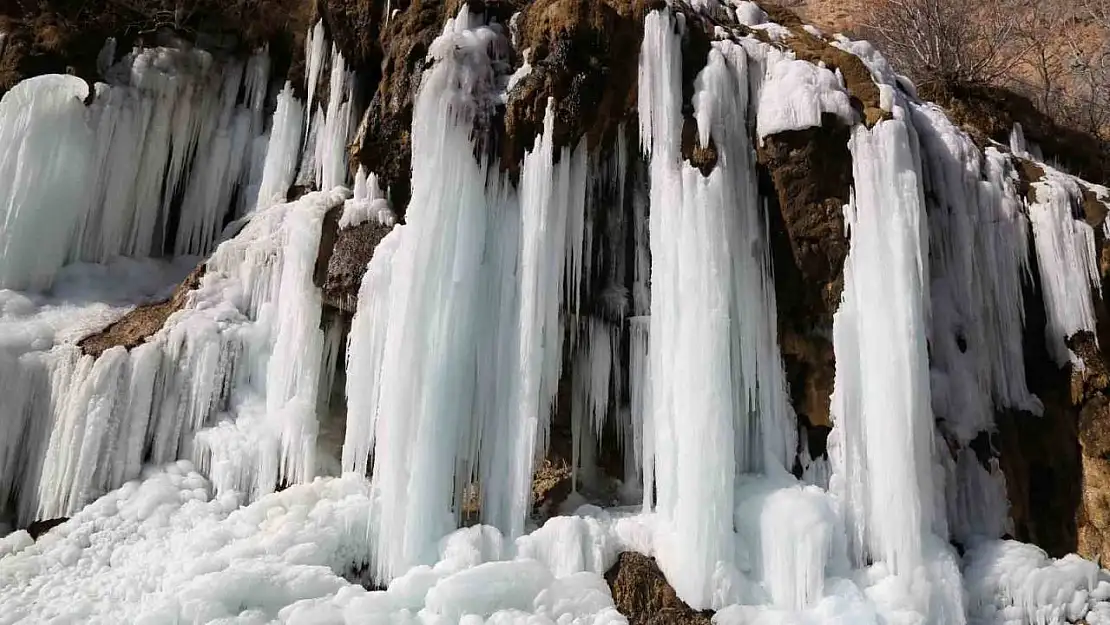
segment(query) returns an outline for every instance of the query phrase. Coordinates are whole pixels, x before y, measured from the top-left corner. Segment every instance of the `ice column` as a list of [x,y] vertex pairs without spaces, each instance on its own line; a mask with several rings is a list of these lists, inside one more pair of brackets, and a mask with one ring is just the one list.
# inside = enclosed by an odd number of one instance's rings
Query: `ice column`
[[853,157],[854,199],[844,210],[851,246],[846,262],[843,299],[834,319],[834,346],[837,362],[832,411],[834,422],[830,451],[834,472],[831,490],[840,497],[849,535],[849,547],[855,566],[864,566],[869,558],[886,563],[895,574],[911,577],[924,563],[923,536],[932,531],[935,493],[932,460],[934,431],[930,397],[925,294],[927,285],[925,211],[918,166],[914,159],[915,141],[904,120],[882,122],[870,130],[856,125],[849,144]]
[[[377,578],[388,580],[415,564],[436,559],[436,541],[455,528],[464,488],[476,471],[476,455],[489,440],[480,437],[485,412],[498,416],[508,395],[496,389],[512,380],[510,372],[497,369],[499,361],[479,357],[496,354],[498,328],[516,327],[515,319],[497,318],[499,311],[513,311],[514,279],[516,222],[505,186],[494,181],[487,191],[488,166],[475,160],[471,137],[476,119],[496,101],[496,77],[492,57],[507,45],[498,29],[482,26],[464,7],[430,48],[436,65],[425,73],[414,109],[413,142],[414,164],[412,195],[404,228],[392,254],[387,331],[383,342],[377,396],[359,402],[373,412],[356,415],[354,419],[375,419],[373,495],[388,512],[377,516],[372,531]],[[358,467],[363,460],[361,448],[345,452],[345,467]],[[352,364],[359,344],[363,337],[352,336]]]
[[86,124],[87,114],[83,101],[88,94],[88,85],[82,80],[71,76],[47,75],[22,81],[9,91],[0,102],[0,164],[0,288],[39,289],[47,287],[66,261],[82,217],[81,210],[93,164],[91,158],[93,136]]
[[707,177],[683,160],[680,149],[681,109],[681,51],[675,21],[667,9],[648,14],[641,53],[639,98],[641,143],[651,158],[650,234],[651,238],[650,395],[650,421],[653,453],[660,529],[655,542],[660,565],[680,596],[696,609],[712,607],[713,575],[721,560],[730,565],[733,541],[732,518],[736,475],[742,471],[782,472],[795,451],[793,415],[788,403],[776,337],[775,310],[764,224],[758,200],[752,150],[743,121],[748,108],[747,56],[739,44],[715,41],[706,66],[695,81],[694,112],[701,146],[713,142],[719,154],[718,164]]

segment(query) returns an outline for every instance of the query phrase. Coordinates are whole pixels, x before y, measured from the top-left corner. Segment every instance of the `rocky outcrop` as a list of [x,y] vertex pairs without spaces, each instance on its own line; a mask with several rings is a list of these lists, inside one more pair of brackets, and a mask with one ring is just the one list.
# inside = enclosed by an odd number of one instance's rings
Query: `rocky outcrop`
[[821,127],[780,133],[766,138],[758,152],[763,194],[770,200],[771,236],[778,310],[780,342],[796,411],[810,427],[830,427],[829,401],[835,370],[831,340],[832,316],[839,304],[843,285],[843,266],[848,250],[842,208],[849,202],[852,180],[851,157],[847,147],[848,128],[829,114]]
[[1038,145],[1045,158],[1062,164],[1073,174],[1093,182],[1104,184],[1110,181],[1110,156],[1105,145],[1091,135],[1058,125],[1047,115],[1038,110],[1027,97],[999,87],[965,86],[922,92],[922,96],[943,106],[953,121],[961,125],[982,147],[992,140],[1007,146],[1015,124],[1021,124],[1026,140]]
[[587,149],[595,150],[615,143],[619,125],[634,121],[639,50],[642,37],[642,23],[651,3],[646,0],[555,0],[527,4],[516,22],[516,47],[522,51],[532,70],[512,90],[506,107],[503,142],[500,151],[502,167],[514,171],[542,128],[549,100],[554,112],[554,141],[557,148],[578,146],[584,139]]
[[625,552],[620,555],[616,564],[605,573],[605,578],[610,588],[617,610],[627,617],[630,625],[709,625],[712,621],[712,613],[695,611],[679,598],[656,564],[654,559],[635,552]]
[[203,263],[188,275],[167,300],[138,306],[103,330],[82,339],[78,344],[83,353],[97,357],[110,348],[121,346],[129,350],[141,345],[147,338],[160,330],[171,315],[185,306],[189,293],[197,288],[205,272],[205,266]]
[[325,218],[314,279],[316,285],[322,288],[325,304],[350,315],[356,311],[359,288],[368,263],[377,245],[393,227],[380,224],[375,218],[354,227],[339,228],[338,219],[344,207],[340,206],[331,210]]

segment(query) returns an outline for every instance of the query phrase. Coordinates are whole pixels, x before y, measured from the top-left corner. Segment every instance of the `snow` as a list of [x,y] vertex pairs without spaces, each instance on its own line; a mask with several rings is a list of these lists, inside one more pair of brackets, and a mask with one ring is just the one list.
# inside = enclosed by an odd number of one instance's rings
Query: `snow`
[[1094,563],[1072,554],[1060,559],[1052,559],[1036,546],[1009,540],[983,541],[972,547],[965,556],[964,575],[968,585],[970,622],[974,625],[1004,625],[1060,624],[1085,618],[1090,624],[1105,623],[1110,611],[1110,572],[1101,569]]
[[823,113],[833,114],[848,124],[854,123],[857,115],[850,103],[848,95],[837,75],[828,69],[805,61],[793,59],[791,54],[772,48],[764,48],[762,64],[764,75],[758,88],[756,131],[760,139],[787,130],[795,130],[821,126]]
[[[461,616],[506,619],[534,614],[546,623],[627,623],[615,610],[607,587],[598,572],[615,562],[615,552],[596,565],[569,562],[554,568],[530,555],[538,549],[553,554],[574,553],[565,542],[579,540],[581,534],[558,529],[568,523],[591,523],[612,541],[612,530],[589,518],[566,518],[532,535],[527,545],[513,545],[488,525],[461,529],[443,539],[435,565],[411,570],[385,591],[368,591],[355,583],[364,562],[367,530],[373,514],[368,482],[356,475],[320,479],[263,497],[244,508],[234,495],[214,495],[212,485],[185,460],[147,473],[95,502],[32,544],[24,531],[0,540],[0,623],[54,619],[95,623],[209,622],[227,618],[237,622],[354,623],[376,616],[389,620],[418,618],[441,622],[460,622]],[[70,598],[62,603],[48,599],[61,593]]]

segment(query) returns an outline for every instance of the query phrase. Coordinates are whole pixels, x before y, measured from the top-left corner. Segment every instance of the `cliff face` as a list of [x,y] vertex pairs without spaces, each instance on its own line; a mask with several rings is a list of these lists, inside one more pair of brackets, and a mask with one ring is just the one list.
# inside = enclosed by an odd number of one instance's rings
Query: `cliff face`
[[[463,1],[275,0],[271,3],[207,4],[165,23],[161,4],[107,12],[78,30],[85,13],[66,4],[16,12],[0,24],[9,35],[0,54],[0,90],[27,75],[68,70],[92,79],[96,54],[106,35],[124,36],[123,41],[153,41],[173,35],[203,41],[213,29],[237,35],[228,45],[232,51],[265,43],[283,51],[278,70],[299,85],[303,82],[303,34],[317,16],[357,75],[359,88],[353,97],[366,105],[349,151],[352,167],[374,172],[401,222],[411,195],[413,106],[431,43]],[[1040,545],[1055,556],[1077,550],[1087,557],[1110,557],[1110,366],[1105,349],[1110,343],[1110,317],[1099,293],[1094,294],[1098,330],[1062,337],[1080,360],[1059,367],[1046,344],[1047,312],[1042,304],[1044,287],[1034,266],[1025,282],[1025,340],[1022,351],[1029,388],[1045,406],[1043,416],[1017,410],[998,411],[995,424],[967,445],[985,467],[995,460],[1004,472],[1016,537]],[[777,307],[777,331],[800,437],[795,472],[800,476],[813,461],[827,459],[826,439],[832,426],[830,403],[836,369],[832,340],[834,314],[840,306],[849,244],[843,209],[852,199],[853,176],[848,123],[827,113],[818,126],[769,134],[756,147],[761,200],[766,201]],[[603,160],[622,150],[635,153],[637,73],[645,15],[660,3],[649,0],[468,0],[470,8],[510,26],[517,58],[504,59],[514,67],[530,66],[488,123],[477,157],[494,155],[511,181],[518,181],[521,162],[541,131],[550,101],[553,108],[555,150],[582,145]],[[327,305],[350,317],[367,264],[390,228],[372,221],[349,227],[339,226],[339,208],[326,217],[314,277]],[[804,29],[796,17],[772,8],[769,16],[791,34],[773,43],[798,58],[838,70],[860,121],[870,127],[889,116],[870,70],[859,58]],[[628,556],[608,576],[618,604],[658,605],[662,616],[633,622],[697,622],[706,618],[670,596],[652,563]],[[158,330],[198,283],[203,266],[167,302],[139,308],[102,332],[80,342],[85,353],[97,355],[116,345],[132,349]],[[705,66],[717,19],[688,10],[683,41],[683,102],[689,102],[697,72]],[[1110,286],[1110,253],[1105,232],[1106,201],[1091,187],[1071,207],[1093,227],[1102,291]],[[1001,132],[997,118],[981,116],[983,101],[975,94],[962,94],[946,102],[983,149]],[[698,130],[693,108],[684,106],[683,156],[708,177],[718,165],[716,147],[696,142]],[[550,467],[572,459],[566,412],[555,414]],[[1022,176],[1027,203],[1037,202],[1035,186],[1046,174],[1022,156],[1007,155]],[[597,464],[618,477],[625,451],[611,440],[601,448]],[[568,470],[540,475],[542,497],[567,493]],[[598,220],[617,222],[633,215],[631,193]],[[604,316],[604,294],[598,290],[583,297],[587,311]],[[129,25],[137,14],[145,17],[137,33]],[[771,43],[765,29],[749,33]]]

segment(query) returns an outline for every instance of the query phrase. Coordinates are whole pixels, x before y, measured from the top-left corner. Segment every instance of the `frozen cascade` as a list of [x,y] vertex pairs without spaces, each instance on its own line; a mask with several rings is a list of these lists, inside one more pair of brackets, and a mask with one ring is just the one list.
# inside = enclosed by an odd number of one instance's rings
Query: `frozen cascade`
[[730,566],[735,481],[738,471],[783,472],[793,461],[795,431],[776,340],[774,296],[757,192],[752,149],[741,121],[747,116],[747,56],[742,47],[729,41],[714,42],[707,64],[695,81],[694,108],[701,146],[713,139],[720,154],[719,166],[707,177],[683,160],[680,152],[681,108],[680,40],[670,11],[657,11],[648,15],[641,54],[639,103],[641,142],[651,157],[651,310],[649,335],[650,435],[645,434],[645,472],[653,471],[657,495],[654,508],[662,520],[655,547],[660,565],[682,598],[695,608],[713,607],[713,576],[720,565]]

